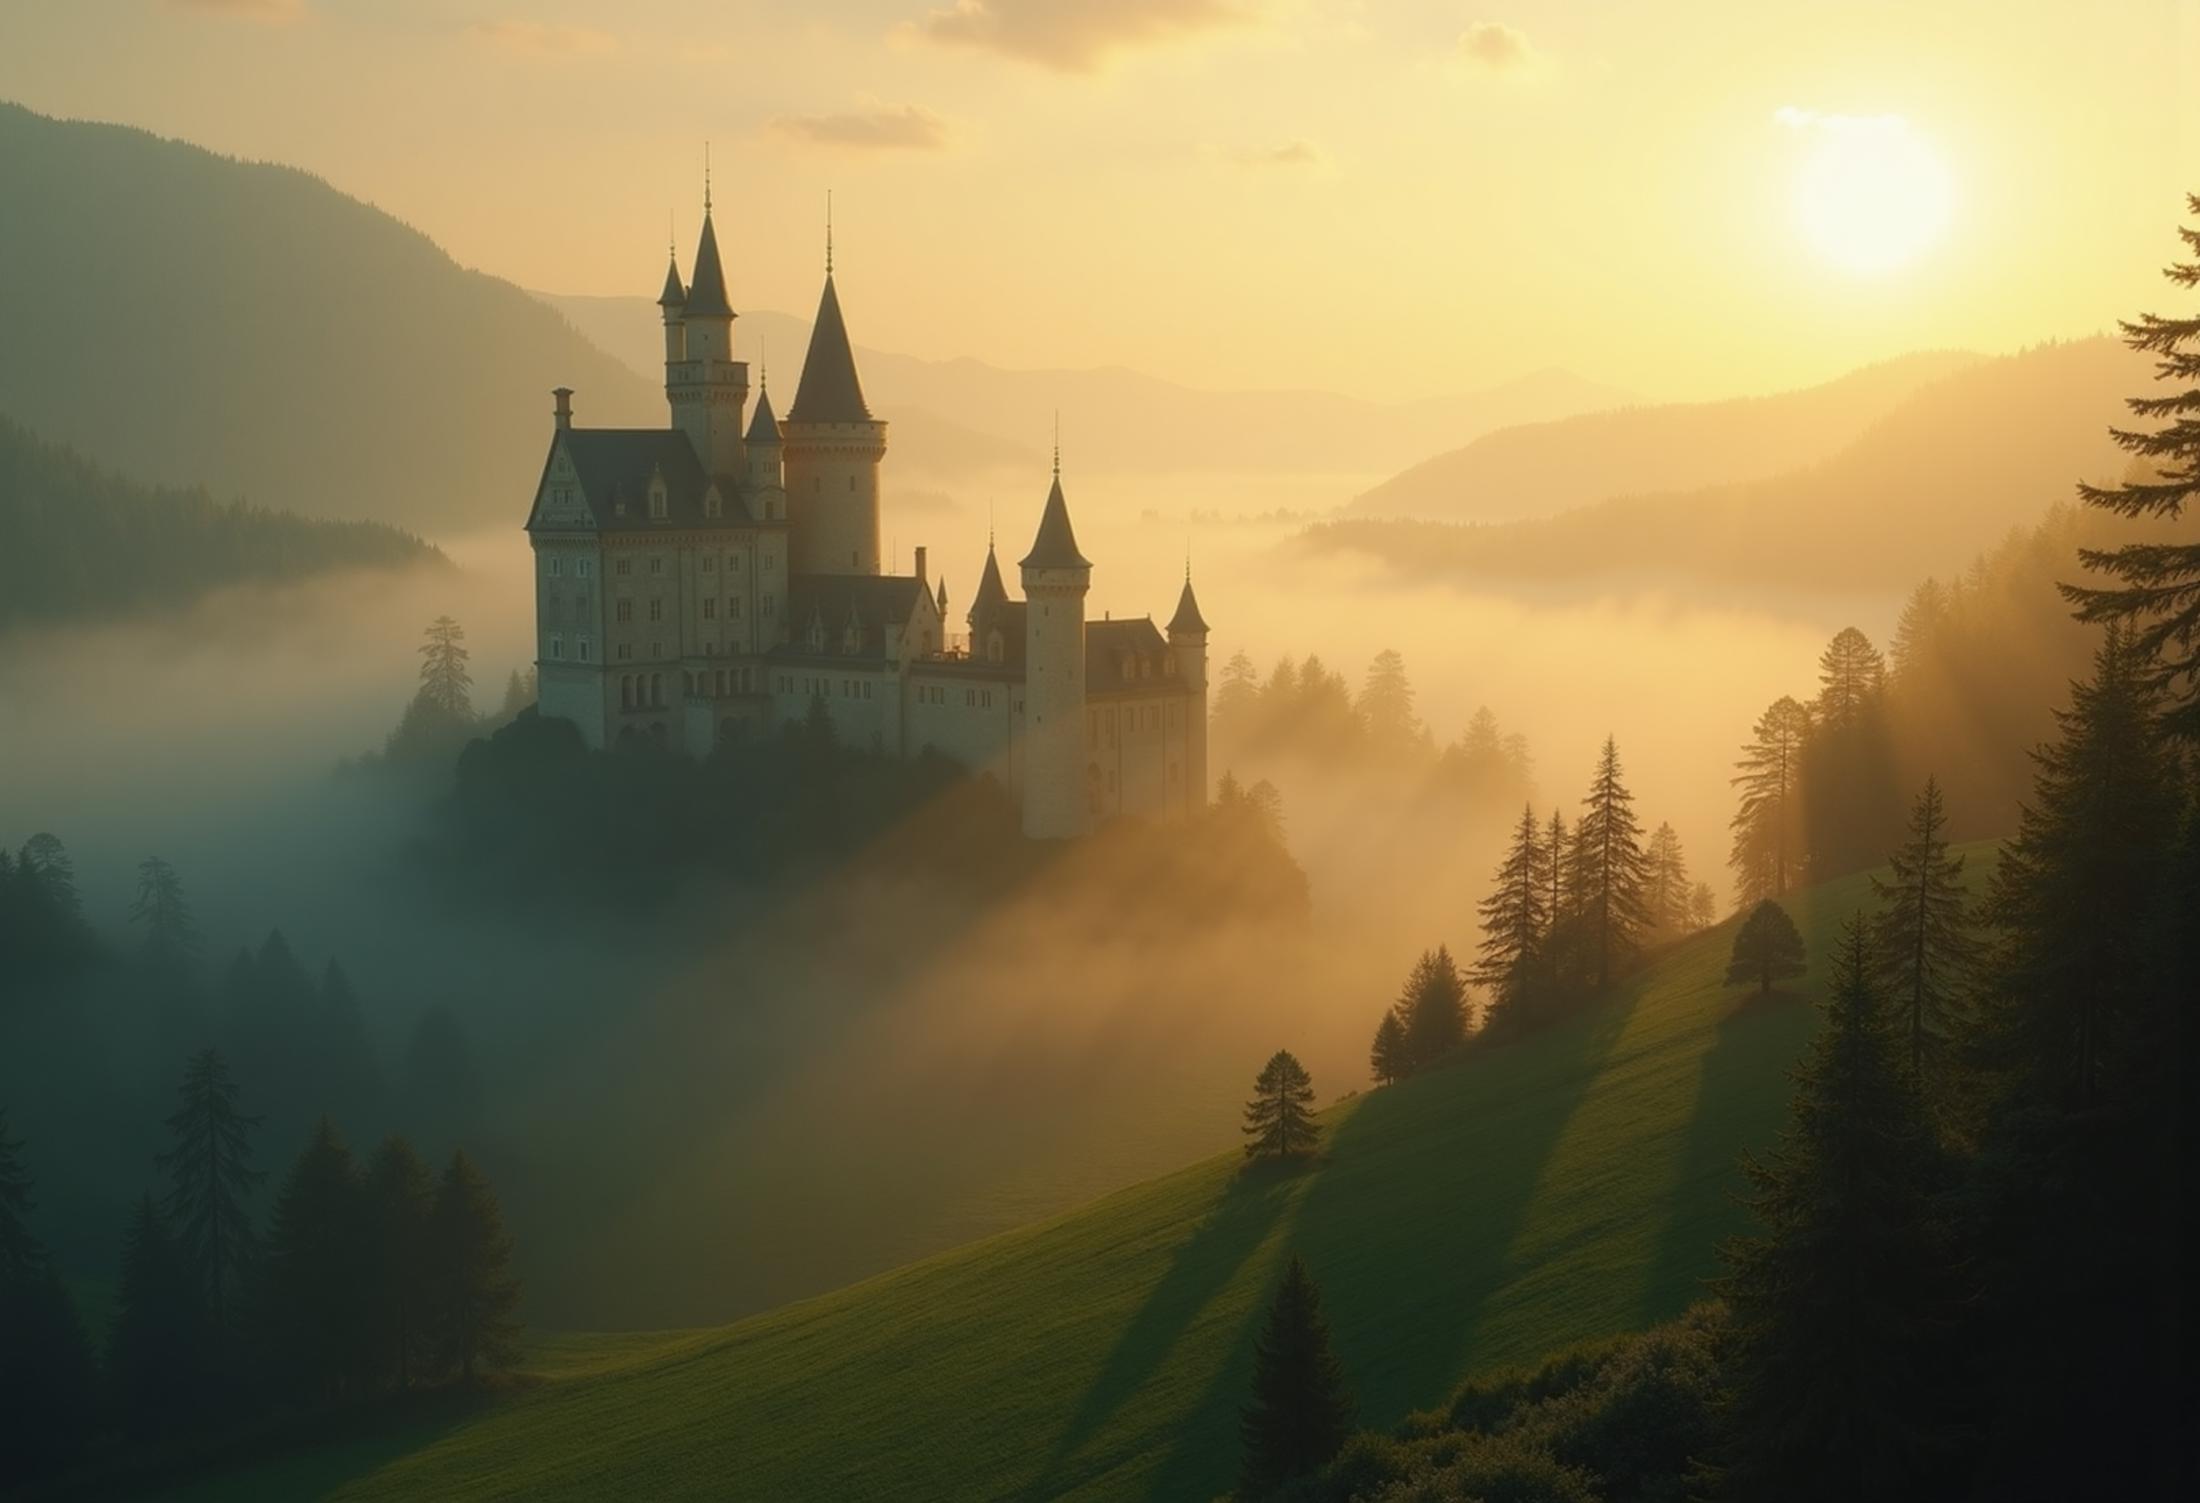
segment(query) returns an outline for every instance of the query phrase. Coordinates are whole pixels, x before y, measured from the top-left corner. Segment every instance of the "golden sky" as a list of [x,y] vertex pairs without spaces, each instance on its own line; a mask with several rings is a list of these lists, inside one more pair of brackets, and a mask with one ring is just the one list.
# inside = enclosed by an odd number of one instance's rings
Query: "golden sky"
[[1208,386],[1318,386],[1389,398],[1462,390],[1555,365],[1655,396],[1713,395],[1793,385],[1910,348],[1999,348],[2096,331],[2162,297],[2183,190],[2200,189],[2200,0],[1906,0],[1665,0],[623,0],[9,0],[0,7],[0,95],[51,114],[124,121],[238,155],[297,163],[430,233],[460,261],[544,290],[655,295],[670,213],[691,247],[708,138],[734,305],[806,312],[815,302],[825,189],[834,189],[842,290],[860,342],[1038,367],[1122,364]]

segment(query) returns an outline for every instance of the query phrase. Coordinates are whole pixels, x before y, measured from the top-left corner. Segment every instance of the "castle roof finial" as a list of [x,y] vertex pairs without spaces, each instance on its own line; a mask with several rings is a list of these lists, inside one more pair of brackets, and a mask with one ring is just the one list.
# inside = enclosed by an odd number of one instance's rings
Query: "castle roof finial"
[[825,229],[825,270],[829,279],[833,274],[834,264],[832,201],[832,190],[828,187],[827,194]]
[[705,181],[704,205],[706,216],[710,213],[712,206],[710,152],[710,143],[706,138],[705,147],[704,177]]
[[1059,409],[1055,408],[1053,416],[1053,453],[1052,472],[1054,480],[1059,481],[1061,469],[1061,454]]

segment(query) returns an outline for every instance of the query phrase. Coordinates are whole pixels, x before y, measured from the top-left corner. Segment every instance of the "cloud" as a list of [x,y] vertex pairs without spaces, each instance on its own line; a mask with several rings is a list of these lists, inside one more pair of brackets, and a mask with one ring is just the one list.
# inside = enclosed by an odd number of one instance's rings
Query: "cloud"
[[1306,140],[1293,140],[1276,146],[1257,148],[1238,148],[1227,153],[1230,162],[1237,166],[1256,169],[1266,168],[1285,169],[1318,166],[1323,159],[1320,151]]
[[971,47],[1064,72],[1091,72],[1115,52],[1180,40],[1250,21],[1250,0],[954,0],[954,4],[933,10],[912,25],[916,35],[939,44]]
[[1497,72],[1507,71],[1522,67],[1534,60],[1534,53],[1525,35],[1514,27],[1495,21],[1477,21],[1460,34],[1459,45],[1461,56],[1481,68]]
[[941,150],[948,144],[946,124],[941,118],[915,105],[898,108],[882,107],[828,114],[777,118],[770,123],[779,134],[812,144],[868,151]]
[[170,8],[251,21],[266,24],[284,24],[301,18],[306,12],[305,0],[165,0]]
[[608,33],[578,25],[507,19],[473,24],[467,34],[480,45],[513,57],[537,61],[561,61],[606,54],[618,49],[617,39]]

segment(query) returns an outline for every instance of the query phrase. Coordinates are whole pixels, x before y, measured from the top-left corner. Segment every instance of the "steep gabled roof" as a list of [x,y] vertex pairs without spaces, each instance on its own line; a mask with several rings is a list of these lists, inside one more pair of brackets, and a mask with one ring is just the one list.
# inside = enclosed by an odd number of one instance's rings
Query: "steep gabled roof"
[[1058,474],[1054,480],[1031,551],[1021,561],[1021,566],[1027,568],[1091,568],[1090,562],[1079,551]]
[[1188,569],[1179,601],[1166,630],[1173,636],[1182,633],[1206,633],[1210,630],[1199,610]]
[[[713,482],[702,468],[686,435],[675,429],[574,429],[557,434],[555,442],[572,461],[576,484],[599,530],[617,530],[745,524],[749,519],[738,494],[727,484],[717,488],[724,505],[721,517],[706,515],[705,498]],[[652,481],[661,476],[666,490],[666,516],[660,519],[649,516],[649,493]]]
[[731,318],[735,316],[728,302],[713,221],[706,209],[695,263],[693,281],[687,292],[685,311],[688,316]]
[[851,347],[832,276],[828,273],[798,386],[787,420],[792,423],[868,422],[871,416],[861,391]]
[[1183,686],[1172,674],[1173,659],[1166,642],[1149,617],[1085,622],[1085,686],[1088,697],[1124,692],[1156,693]]
[[[853,657],[881,658],[885,651],[884,628],[906,625],[922,604],[929,608],[931,597],[924,581],[909,575],[868,575],[795,574],[789,578],[789,620],[807,626],[815,619],[826,627],[825,657],[850,657],[842,648],[844,628],[852,621],[858,627],[861,645]],[[799,639],[779,652],[801,657],[820,656]]]
[[746,434],[746,441],[751,444],[763,443],[777,445],[783,441],[778,421],[771,405],[767,388],[761,391]]

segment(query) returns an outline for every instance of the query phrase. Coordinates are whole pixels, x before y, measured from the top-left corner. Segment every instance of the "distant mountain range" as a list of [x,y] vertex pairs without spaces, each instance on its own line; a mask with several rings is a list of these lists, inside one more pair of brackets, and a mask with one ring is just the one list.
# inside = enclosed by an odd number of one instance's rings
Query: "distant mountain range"
[[241,584],[288,584],[333,571],[368,568],[397,569],[447,562],[436,549],[384,523],[315,520],[214,499],[201,488],[147,487],[109,474],[66,447],[43,441],[19,425],[0,416],[0,635],[15,626],[51,622],[110,621],[189,605],[212,590]]
[[2075,481],[2118,478],[2127,465],[2106,431],[2128,417],[2122,401],[2151,385],[2152,366],[2117,343],[2097,338],[2046,345],[2005,357],[1974,360],[1917,387],[1835,454],[1770,477],[1649,494],[1625,494],[1534,520],[1478,524],[1409,519],[1351,518],[1317,526],[1303,536],[1311,548],[1372,554],[1405,578],[1455,580],[1483,587],[1632,584],[1686,589],[1708,585],[1756,591],[1905,589],[1923,575],[1962,568],[1983,547],[2072,497]]
[[[1054,413],[1060,410],[1067,444],[1080,470],[1116,474],[1322,474],[1340,476],[1340,491],[1426,454],[1496,428],[1608,407],[1629,400],[1627,393],[1552,368],[1470,394],[1394,403],[1373,402],[1320,390],[1210,391],[1121,368],[1019,370],[965,358],[927,359],[859,344],[856,358],[867,399],[875,414],[890,421],[891,463],[910,474],[948,480],[997,464],[1044,464]],[[663,352],[659,310],[649,297],[585,297],[538,294],[583,333],[647,380],[661,380]],[[791,392],[809,336],[809,320],[769,310],[746,310],[736,325],[736,345],[754,367],[768,354],[775,388]],[[862,333],[868,289],[844,274],[839,289],[854,334]]]
[[1923,387],[1975,364],[1983,357],[1969,352],[1925,352],[1870,365],[1819,386],[1771,395],[1698,403],[1634,406],[1500,429],[1415,465],[1359,496],[1349,509],[1355,514],[1465,521],[1497,521],[1545,515],[1610,497],[1765,478],[1831,456]]

